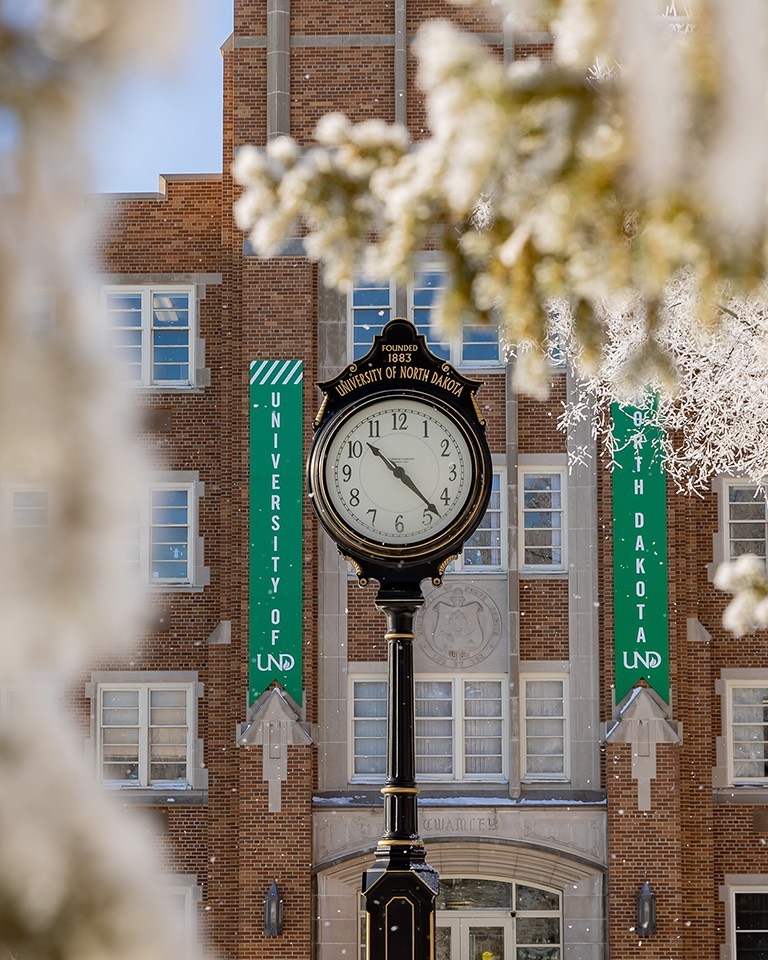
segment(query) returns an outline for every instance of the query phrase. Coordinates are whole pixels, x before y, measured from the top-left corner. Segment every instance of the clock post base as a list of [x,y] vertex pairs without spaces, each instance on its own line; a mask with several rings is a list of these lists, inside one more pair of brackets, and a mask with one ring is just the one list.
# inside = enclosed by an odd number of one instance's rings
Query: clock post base
[[435,901],[438,891],[438,874],[426,861],[426,851],[418,832],[417,799],[418,790],[415,779],[415,710],[413,660],[413,622],[416,611],[424,603],[420,589],[415,587],[410,596],[382,588],[375,604],[387,617],[388,664],[387,779],[383,789],[385,832],[377,846],[374,865],[364,872],[362,888],[365,901],[367,960],[434,960]]
[[396,853],[394,847],[382,847],[383,840],[377,848],[375,862],[363,875],[363,895],[365,900],[367,960],[433,960],[435,947],[435,900],[438,890],[438,873],[425,862],[424,847],[402,847]]

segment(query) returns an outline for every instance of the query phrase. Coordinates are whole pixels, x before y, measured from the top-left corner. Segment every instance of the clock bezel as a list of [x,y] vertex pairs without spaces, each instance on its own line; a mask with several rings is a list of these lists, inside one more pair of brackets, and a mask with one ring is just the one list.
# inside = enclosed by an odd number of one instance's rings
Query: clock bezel
[[[364,563],[369,561],[396,569],[402,564],[431,564],[455,555],[476,528],[487,508],[492,485],[492,464],[487,445],[478,439],[476,428],[460,408],[430,393],[405,388],[381,390],[359,402],[342,408],[322,423],[314,439],[307,467],[308,485],[318,519],[344,555]],[[417,541],[382,541],[366,536],[350,526],[337,509],[328,493],[325,474],[326,453],[333,439],[349,420],[367,407],[388,402],[394,404],[411,403],[440,411],[463,435],[470,454],[468,492],[464,504],[457,515],[449,524],[433,535]]]

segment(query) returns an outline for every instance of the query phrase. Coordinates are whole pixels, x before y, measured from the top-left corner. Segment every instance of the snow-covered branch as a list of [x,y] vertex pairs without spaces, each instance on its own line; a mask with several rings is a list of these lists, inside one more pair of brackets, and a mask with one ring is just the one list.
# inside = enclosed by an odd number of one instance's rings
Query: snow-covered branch
[[[302,232],[309,257],[323,262],[325,281],[344,288],[357,271],[375,278],[406,275],[415,253],[433,244],[447,259],[449,283],[442,305],[441,322],[451,328],[466,317],[500,323],[508,342],[545,343],[548,302],[559,297],[570,302],[582,370],[595,370],[607,332],[604,299],[626,290],[636,291],[646,305],[627,320],[644,331],[628,360],[630,377],[667,371],[671,363],[658,347],[653,319],[671,278],[687,268],[698,295],[687,303],[705,329],[718,314],[717,284],[725,279],[750,292],[764,271],[766,213],[764,111],[767,71],[759,47],[768,30],[768,10],[712,3],[702,16],[701,4],[622,3],[611,0],[552,0],[526,15],[546,18],[555,35],[555,63],[524,60],[506,67],[481,44],[446,21],[425,22],[417,37],[418,85],[424,93],[430,137],[410,146],[404,130],[371,120],[355,125],[336,115],[320,121],[312,149],[287,141],[269,144],[265,153],[244,147],[233,169],[244,189],[236,215],[260,255],[270,256],[291,233]],[[526,386],[535,392],[543,377],[534,364]],[[518,3],[507,2],[510,14],[525,15]]]

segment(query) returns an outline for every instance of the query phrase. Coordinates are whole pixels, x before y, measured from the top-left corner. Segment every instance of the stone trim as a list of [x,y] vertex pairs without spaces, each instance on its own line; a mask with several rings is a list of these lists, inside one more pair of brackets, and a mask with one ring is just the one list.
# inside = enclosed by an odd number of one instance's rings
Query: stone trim
[[302,721],[300,710],[285,691],[276,686],[260,696],[249,709],[247,721],[238,727],[237,746],[262,745],[262,780],[268,782],[269,794],[269,813],[280,813],[282,809],[282,783],[287,781],[287,747],[291,745],[308,746],[313,744],[313,737],[308,724]]

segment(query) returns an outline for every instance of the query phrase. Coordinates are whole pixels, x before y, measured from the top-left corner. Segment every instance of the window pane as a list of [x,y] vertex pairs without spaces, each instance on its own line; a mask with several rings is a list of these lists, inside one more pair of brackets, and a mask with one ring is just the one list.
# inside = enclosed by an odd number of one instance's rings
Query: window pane
[[768,930],[768,893],[755,892],[757,893],[735,893],[735,908],[736,930]]
[[379,334],[392,315],[391,304],[391,284],[357,278],[352,291],[353,354],[353,359],[358,359],[368,352],[373,343],[374,336]]
[[189,382],[189,361],[190,339],[189,316],[189,294],[154,293],[153,297],[152,314],[152,382]]
[[738,892],[734,894],[736,938],[736,960],[765,960],[768,956],[768,892]]
[[353,710],[353,775],[383,777],[386,767],[386,737],[387,681],[358,681],[353,684],[354,705]]
[[450,360],[450,346],[447,341],[440,339],[437,331],[432,322],[434,309],[445,286],[445,276],[444,271],[434,268],[415,272],[411,293],[411,304],[413,321],[417,328],[418,332],[426,337],[427,344],[434,354],[446,360]]
[[513,910],[513,885],[507,882],[470,878],[441,878],[436,903],[436,910],[476,910],[485,909],[498,910]]
[[471,538],[465,544],[462,557],[463,566],[486,567],[502,567],[501,540],[502,517],[501,502],[501,476],[497,473],[493,475],[491,497],[488,508],[478,528]]
[[142,364],[141,360],[142,342],[142,293],[107,293],[106,298],[107,325],[110,331],[110,339],[118,361],[129,381],[137,383],[142,382]]
[[501,776],[503,769],[502,711],[501,688],[501,681],[466,681],[464,685],[464,753],[465,771],[467,776]]
[[766,498],[753,486],[730,486],[728,490],[729,494],[729,556],[733,558],[749,553],[765,558],[766,552]]
[[137,781],[139,777],[139,750],[140,732],[139,695],[137,690],[102,690],[101,695],[101,740],[102,778],[106,781]]
[[566,773],[565,744],[566,732],[564,711],[565,707],[565,690],[564,681],[560,679],[533,679],[524,681],[523,687],[524,691],[523,702],[525,739],[525,776],[535,779],[562,776]]
[[560,473],[528,473],[523,475],[523,511],[522,524],[523,546],[523,561],[525,566],[562,566],[563,561],[562,548],[562,530],[563,524],[561,478]]
[[185,489],[154,489],[152,493],[151,518],[151,546],[150,561],[151,575],[152,579],[175,580],[187,580],[189,576],[189,491]]
[[416,722],[415,735],[416,769],[417,775],[449,777],[454,776],[453,745],[453,684],[449,681],[415,681],[415,699]]
[[21,528],[25,529],[45,527],[48,522],[48,493],[44,490],[12,490],[11,495],[11,525],[15,528]]
[[560,910],[560,896],[556,893],[524,885],[518,885],[516,895],[516,909],[519,911],[535,911],[539,912],[547,910]]
[[466,362],[496,362],[499,358],[499,347],[498,328],[494,325],[483,325],[464,323],[462,329],[462,352],[461,361]]
[[768,777],[768,687],[759,687],[733,686],[730,691],[731,695],[731,747],[733,762],[733,780],[762,781]]
[[518,947],[523,945],[554,944],[559,943],[559,919],[554,917],[518,917],[516,925]]

